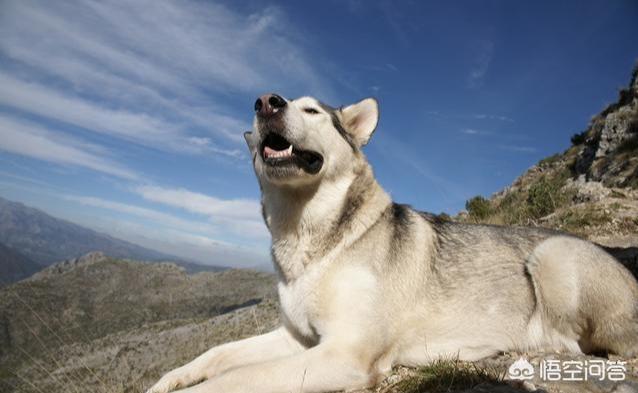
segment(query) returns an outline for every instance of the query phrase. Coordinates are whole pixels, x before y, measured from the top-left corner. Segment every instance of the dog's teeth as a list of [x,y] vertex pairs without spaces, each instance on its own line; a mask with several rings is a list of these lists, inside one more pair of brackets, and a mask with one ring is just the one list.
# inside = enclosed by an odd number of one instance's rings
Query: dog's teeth
[[264,150],[264,154],[265,158],[280,158],[293,156],[292,155],[293,148],[292,145],[288,145],[290,146],[284,150],[275,150],[267,146],[266,146]]

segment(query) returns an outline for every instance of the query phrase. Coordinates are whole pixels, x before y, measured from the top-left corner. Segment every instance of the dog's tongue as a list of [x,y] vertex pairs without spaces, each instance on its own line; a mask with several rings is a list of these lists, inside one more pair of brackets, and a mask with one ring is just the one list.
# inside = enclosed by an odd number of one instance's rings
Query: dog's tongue
[[292,145],[291,145],[286,149],[280,150],[276,150],[271,148],[267,146],[264,147],[264,154],[266,158],[271,157],[284,157],[292,155]]

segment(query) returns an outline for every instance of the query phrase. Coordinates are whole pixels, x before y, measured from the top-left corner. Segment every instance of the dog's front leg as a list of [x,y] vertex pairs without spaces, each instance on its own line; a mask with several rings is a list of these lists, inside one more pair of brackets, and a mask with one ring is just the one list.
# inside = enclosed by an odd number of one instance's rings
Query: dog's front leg
[[306,348],[292,336],[284,326],[269,333],[214,347],[187,364],[164,375],[147,393],[165,393],[177,388],[185,387],[193,383],[213,377],[234,368],[294,354],[302,351]]
[[295,355],[235,369],[195,386],[176,392],[177,393],[255,393],[322,392],[365,387],[374,384],[376,376],[372,371],[371,365],[364,361],[365,356],[356,356],[357,352],[339,345],[332,345],[325,343],[317,346]]

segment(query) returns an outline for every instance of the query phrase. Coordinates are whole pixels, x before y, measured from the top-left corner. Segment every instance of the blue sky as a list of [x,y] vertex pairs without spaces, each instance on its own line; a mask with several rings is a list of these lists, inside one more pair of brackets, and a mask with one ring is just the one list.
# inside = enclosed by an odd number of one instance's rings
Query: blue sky
[[471,195],[495,193],[540,159],[567,148],[570,135],[584,130],[590,117],[616,98],[617,90],[629,81],[630,71],[638,57],[638,4],[634,1],[597,1],[529,2],[485,1],[422,2],[418,1],[221,2],[205,1],[82,1],[60,2],[15,0],[0,4],[0,196],[40,208],[54,215],[139,244],[203,263],[246,266],[267,263],[269,239],[259,213],[259,193],[241,133],[250,128],[253,101],[261,93],[274,91],[288,97],[313,95],[337,107],[371,95],[381,102],[380,126],[365,150],[381,183],[397,200],[427,211],[457,213]]

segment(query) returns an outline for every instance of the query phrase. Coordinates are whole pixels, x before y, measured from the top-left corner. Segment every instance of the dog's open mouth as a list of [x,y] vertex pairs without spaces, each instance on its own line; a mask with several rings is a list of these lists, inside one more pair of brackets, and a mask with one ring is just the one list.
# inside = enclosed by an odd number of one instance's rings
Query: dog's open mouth
[[262,156],[266,164],[273,166],[297,165],[309,173],[314,174],[319,172],[323,164],[323,158],[320,154],[311,151],[298,149],[280,135],[270,131],[262,143],[261,148]]

